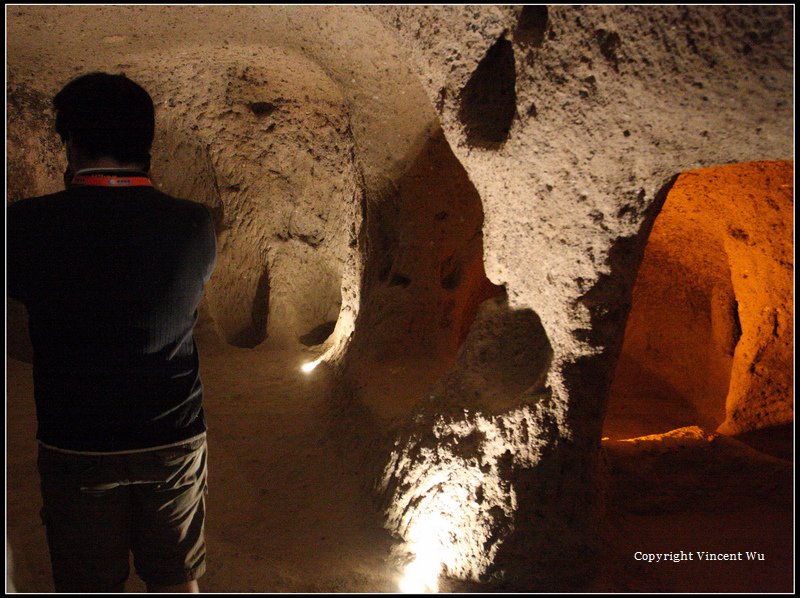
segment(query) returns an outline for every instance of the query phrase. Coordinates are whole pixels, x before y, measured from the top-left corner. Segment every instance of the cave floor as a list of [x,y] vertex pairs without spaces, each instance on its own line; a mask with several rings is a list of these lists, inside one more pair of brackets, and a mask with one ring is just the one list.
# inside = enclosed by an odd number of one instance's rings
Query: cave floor
[[[342,458],[327,422],[328,375],[323,366],[307,377],[297,367],[312,356],[294,352],[231,348],[209,338],[200,338],[201,371],[206,389],[205,409],[209,428],[209,488],[206,531],[209,556],[201,587],[203,592],[396,592],[399,572],[389,555],[394,541],[381,525],[373,502],[364,494],[360,474]],[[710,484],[710,497],[697,502],[673,500],[670,509],[647,508],[655,489],[636,494],[642,472],[630,468],[639,458],[634,451],[613,455],[610,484],[606,538],[597,580],[584,590],[609,592],[644,591],[791,591],[793,568],[792,484],[781,480],[772,492],[739,490],[726,494],[731,484]],[[13,551],[15,584],[20,592],[52,592],[45,536],[38,514],[41,503],[35,461],[35,423],[30,364],[7,357],[7,537]],[[765,561],[649,564],[634,561],[633,553],[681,550],[726,552],[755,551],[765,554]],[[692,459],[675,459],[669,467],[683,469],[679,485],[703,489],[709,470],[691,470]],[[491,586],[442,580],[441,591],[493,591]],[[145,586],[132,571],[126,590],[143,591]],[[632,496],[638,508],[629,508]],[[723,464],[714,471],[728,471]],[[664,477],[657,484],[672,483]]]

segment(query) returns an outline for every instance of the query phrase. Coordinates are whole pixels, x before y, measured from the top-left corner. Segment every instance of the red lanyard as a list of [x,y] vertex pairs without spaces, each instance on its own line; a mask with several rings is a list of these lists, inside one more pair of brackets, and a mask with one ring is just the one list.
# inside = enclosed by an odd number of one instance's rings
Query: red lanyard
[[112,187],[152,186],[152,183],[148,177],[142,176],[131,176],[127,177],[123,176],[95,175],[76,175],[72,180],[72,185]]

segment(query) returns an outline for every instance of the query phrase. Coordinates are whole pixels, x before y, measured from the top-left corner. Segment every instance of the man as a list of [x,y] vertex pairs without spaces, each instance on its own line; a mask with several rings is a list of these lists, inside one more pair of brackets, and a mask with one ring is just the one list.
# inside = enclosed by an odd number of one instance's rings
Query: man
[[216,244],[212,220],[205,206],[168,196],[154,189],[147,175],[155,126],[153,102],[146,91],[123,75],[92,73],[71,81],[53,98],[57,131],[65,145],[68,163],[65,192],[15,202],[7,209],[8,294],[26,304],[33,350],[33,379],[38,424],[39,464],[45,525],[56,591],[74,592],[122,591],[129,572],[129,552],[133,553],[134,567],[150,591],[198,592],[197,580],[205,570],[204,524],[206,472],[206,431],[193,330],[203,289],[213,270]]

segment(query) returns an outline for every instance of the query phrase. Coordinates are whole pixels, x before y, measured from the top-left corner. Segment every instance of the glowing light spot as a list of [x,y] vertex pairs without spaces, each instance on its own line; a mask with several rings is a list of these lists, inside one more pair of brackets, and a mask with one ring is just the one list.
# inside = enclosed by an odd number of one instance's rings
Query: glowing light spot
[[301,370],[305,373],[309,373],[315,369],[322,361],[322,357],[315,360],[306,363],[301,366]]
[[413,537],[409,547],[414,556],[413,560],[407,565],[404,571],[404,576],[399,585],[401,593],[423,593],[438,592],[438,579],[442,568],[444,551],[438,536],[443,524],[430,516],[425,518],[426,522],[418,522],[414,527],[411,533]]
[[438,581],[443,567],[452,566],[455,558],[449,540],[454,530],[453,522],[442,516],[441,512],[452,513],[457,511],[447,510],[447,507],[453,507],[452,498],[448,493],[438,492],[428,497],[428,501],[423,501],[422,513],[418,513],[408,531],[408,549],[415,558],[405,567],[403,579],[399,583],[400,591],[406,593],[435,593],[439,591]]
[[413,561],[406,566],[403,579],[399,582],[399,590],[404,593],[434,593],[438,592],[438,579],[441,568],[441,563],[436,558],[429,560],[418,554]]

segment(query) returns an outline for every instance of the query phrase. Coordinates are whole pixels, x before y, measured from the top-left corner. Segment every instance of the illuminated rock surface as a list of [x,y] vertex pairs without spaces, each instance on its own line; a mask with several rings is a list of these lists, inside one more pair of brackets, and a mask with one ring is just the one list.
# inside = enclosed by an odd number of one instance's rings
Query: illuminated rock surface
[[[658,240],[659,214],[674,211],[675,240],[686,245],[689,225],[709,238],[685,269],[698,283],[704,308],[693,313],[678,299],[662,325],[691,317],[692,344],[708,351],[693,363],[710,391],[704,394],[696,376],[658,376],[684,394],[674,427],[698,425],[709,432],[754,433],[791,421],[791,188],[792,146],[792,8],[782,7],[447,6],[305,7],[16,7],[8,7],[8,200],[60,189],[64,161],[47,113],[49,98],[71,77],[91,70],[123,71],[151,91],[158,111],[153,178],[164,191],[206,203],[216,218],[220,252],[198,327],[207,380],[211,446],[217,437],[219,490],[210,494],[210,542],[219,550],[203,589],[392,591],[404,563],[432,551],[442,563],[440,589],[459,588],[452,577],[517,591],[586,588],[692,589],[691,580],[711,580],[705,589],[758,589],[759,575],[784,590],[786,562],[774,559],[767,574],[670,578],[624,568],[626,542],[612,531],[629,528],[633,516],[618,504],[635,475],[608,473],[600,439],[609,391],[621,348],[630,390],[642,374],[623,347],[626,329],[643,345],[656,328],[640,328],[634,284],[651,229]],[[31,511],[30,428],[19,422],[9,446],[11,510],[9,539],[27,587],[47,590],[46,566],[19,545],[40,534]],[[8,328],[15,397],[29,397],[23,313],[11,304]],[[711,213],[693,214],[671,197],[698,168],[756,162],[701,172],[710,177],[699,192]],[[783,495],[752,490],[748,507],[730,515],[745,519],[762,504],[773,504],[772,531],[791,521]],[[740,193],[757,170],[762,190],[731,208],[726,184]],[[613,392],[607,425],[619,424],[619,439],[646,423],[616,418]],[[696,528],[692,507],[683,505],[670,527]],[[297,367],[323,355],[326,363],[304,377]],[[228,501],[240,492],[248,509],[230,515]],[[638,521],[644,538],[663,523]],[[278,468],[281,487],[262,485]],[[250,461],[233,439],[249,439]],[[392,549],[381,524],[402,540]],[[637,455],[607,447],[635,465]],[[347,544],[340,559],[330,541]],[[740,338],[731,308],[738,301]],[[610,536],[616,548],[596,552]],[[737,462],[762,459],[744,451]],[[713,269],[701,282],[694,269]],[[376,493],[377,514],[365,491]]]
[[731,434],[793,422],[792,351],[793,340],[792,223],[786,216],[793,206],[793,164],[789,162],[758,162],[697,170],[681,175],[673,187],[650,235],[633,293],[633,305],[609,403],[604,432],[618,439],[665,431],[688,424],[699,424]]

